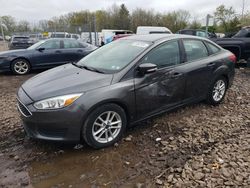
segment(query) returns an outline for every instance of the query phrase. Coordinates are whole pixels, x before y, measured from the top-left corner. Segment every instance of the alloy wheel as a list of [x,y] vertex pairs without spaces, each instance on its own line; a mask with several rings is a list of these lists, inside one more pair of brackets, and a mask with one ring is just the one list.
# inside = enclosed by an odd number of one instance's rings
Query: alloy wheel
[[226,85],[224,81],[222,80],[218,80],[215,84],[213,90],[212,96],[213,96],[214,101],[218,102],[218,101],[222,100],[223,97],[225,93],[226,89]]
[[21,74],[26,74],[28,72],[29,68],[29,67],[28,63],[22,60],[18,61],[14,64],[14,69],[16,73]]
[[121,117],[117,112],[111,111],[107,111],[98,116],[94,122],[92,129],[92,134],[95,140],[100,143],[107,143],[112,141],[117,137],[121,130],[122,126],[122,121]]

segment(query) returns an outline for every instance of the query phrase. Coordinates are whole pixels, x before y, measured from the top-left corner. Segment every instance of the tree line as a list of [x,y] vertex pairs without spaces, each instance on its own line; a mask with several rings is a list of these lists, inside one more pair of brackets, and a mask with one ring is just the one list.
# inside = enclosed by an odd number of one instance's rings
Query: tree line
[[[152,10],[145,10],[141,8],[137,8],[130,12],[124,4],[118,5],[115,4],[105,10],[99,10],[92,12],[88,10],[84,10],[76,12],[73,12],[46,20],[41,20],[33,25],[26,20],[17,22],[15,18],[11,16],[1,16],[2,23],[6,26],[5,31],[6,34],[10,34],[20,32],[32,32],[55,31],[62,31],[75,33],[79,33],[89,31],[94,31],[94,27],[98,31],[105,29],[123,29],[136,31],[137,26],[164,26],[168,28],[173,32],[177,32],[178,30],[186,28],[199,29],[199,28],[203,29],[200,21],[195,18],[192,19],[191,13],[185,10],[180,10],[164,13],[159,12]],[[250,25],[250,13],[247,13],[243,16],[239,16],[233,8],[234,7],[227,7],[224,5],[220,5],[214,12],[213,18],[215,19],[213,26],[209,26],[209,30],[215,32],[236,32],[241,26]]]

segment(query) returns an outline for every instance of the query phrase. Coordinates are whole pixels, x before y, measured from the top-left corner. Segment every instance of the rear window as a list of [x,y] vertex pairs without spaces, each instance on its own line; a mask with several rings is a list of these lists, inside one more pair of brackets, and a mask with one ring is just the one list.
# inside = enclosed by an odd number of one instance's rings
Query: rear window
[[194,32],[191,30],[182,30],[184,31],[180,31],[180,34],[193,35],[194,35]]
[[186,39],[184,40],[183,41],[183,42],[187,57],[187,61],[191,61],[200,59],[208,56],[208,52],[206,47],[204,43],[203,42],[199,40]]
[[18,40],[16,41],[21,40],[28,40],[30,38],[26,37],[14,37],[13,40]]
[[220,51],[220,47],[219,49],[218,47],[214,45],[209,42],[206,42],[206,43],[211,51],[212,53],[213,54],[218,53]]

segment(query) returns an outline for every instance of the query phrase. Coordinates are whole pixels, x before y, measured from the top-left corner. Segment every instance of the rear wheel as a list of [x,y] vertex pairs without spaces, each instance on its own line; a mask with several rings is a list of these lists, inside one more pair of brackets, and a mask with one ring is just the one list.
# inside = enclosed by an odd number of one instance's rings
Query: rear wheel
[[29,73],[30,69],[30,65],[28,61],[24,59],[17,59],[15,60],[14,60],[11,66],[11,69],[14,74],[23,75]]
[[101,148],[113,145],[115,143],[119,140],[120,140],[126,128],[127,122],[126,115],[123,109],[119,106],[115,104],[107,104],[102,106],[101,106],[94,110],[88,117],[83,127],[82,137],[89,146],[96,148]]
[[216,105],[220,103],[221,103],[225,96],[227,87],[227,81],[225,77],[221,76],[222,77],[217,78],[214,82],[210,88],[207,98],[207,101],[209,104]]

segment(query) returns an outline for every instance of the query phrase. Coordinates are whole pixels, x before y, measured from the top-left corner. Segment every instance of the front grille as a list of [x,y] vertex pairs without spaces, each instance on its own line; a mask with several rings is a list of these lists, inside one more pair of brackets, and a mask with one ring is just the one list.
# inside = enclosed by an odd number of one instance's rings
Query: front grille
[[32,115],[32,114],[27,108],[21,101],[17,99],[18,101],[18,109],[23,116],[28,117]]

